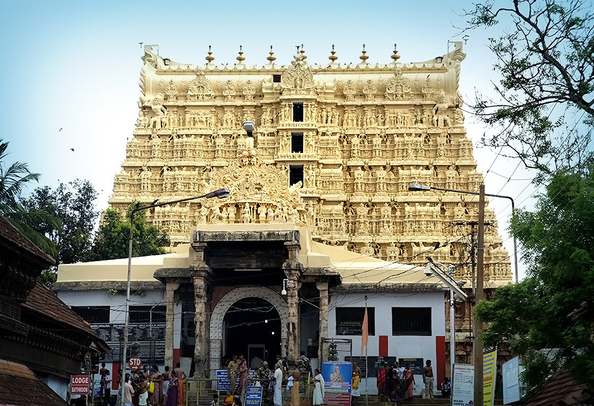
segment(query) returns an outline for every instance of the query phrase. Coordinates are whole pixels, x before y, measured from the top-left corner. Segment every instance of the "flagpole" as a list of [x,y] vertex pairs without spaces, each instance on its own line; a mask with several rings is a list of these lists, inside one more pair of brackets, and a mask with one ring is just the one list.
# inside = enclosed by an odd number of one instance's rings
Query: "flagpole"
[[[366,385],[366,392],[365,390],[366,398],[366,406],[369,406],[368,385],[368,345],[365,345],[365,357]],[[368,298],[366,294],[365,297],[365,313],[367,317],[367,300]]]

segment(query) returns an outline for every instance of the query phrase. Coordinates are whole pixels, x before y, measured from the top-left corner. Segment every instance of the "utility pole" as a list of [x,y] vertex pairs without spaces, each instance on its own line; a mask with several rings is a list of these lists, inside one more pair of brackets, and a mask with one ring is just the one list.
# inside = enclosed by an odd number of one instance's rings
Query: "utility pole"
[[[477,261],[476,290],[475,299],[477,304],[484,299],[484,295],[483,291],[484,287],[484,232],[485,228],[484,219],[485,215],[484,211],[485,207],[485,186],[481,183],[479,193],[478,231],[477,252]],[[483,403],[483,347],[480,336],[482,329],[482,324],[475,320],[473,327],[474,339],[474,405],[481,406]]]

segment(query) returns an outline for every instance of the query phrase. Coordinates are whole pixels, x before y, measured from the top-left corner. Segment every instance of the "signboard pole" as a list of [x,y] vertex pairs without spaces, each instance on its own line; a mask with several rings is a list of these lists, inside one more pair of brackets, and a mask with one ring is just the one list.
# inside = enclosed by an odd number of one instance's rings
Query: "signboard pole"
[[[365,349],[365,360],[366,370],[365,374],[366,382],[366,389],[365,393],[366,397],[366,406],[369,406],[368,384],[368,369],[370,368],[367,368],[368,362],[368,346],[366,342]],[[365,295],[365,310],[367,316],[367,295]],[[364,327],[365,329],[369,326],[365,325]]]

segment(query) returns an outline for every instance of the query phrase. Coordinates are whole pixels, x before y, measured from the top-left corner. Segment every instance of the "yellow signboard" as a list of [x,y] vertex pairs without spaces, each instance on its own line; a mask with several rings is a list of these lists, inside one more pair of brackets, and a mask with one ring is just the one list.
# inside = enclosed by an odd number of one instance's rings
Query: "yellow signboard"
[[491,352],[483,354],[483,406],[493,406],[494,402],[494,395],[496,375],[496,366],[497,354],[496,350]]

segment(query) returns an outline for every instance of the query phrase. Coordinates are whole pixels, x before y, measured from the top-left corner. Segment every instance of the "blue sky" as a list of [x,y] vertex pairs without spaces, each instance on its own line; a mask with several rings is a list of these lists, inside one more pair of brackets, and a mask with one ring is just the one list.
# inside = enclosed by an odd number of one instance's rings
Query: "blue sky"
[[[106,208],[116,174],[125,155],[126,139],[131,137],[138,112],[137,107],[142,50],[139,43],[158,44],[160,55],[182,63],[203,64],[210,44],[217,63],[234,63],[241,44],[248,64],[264,65],[271,44],[279,65],[290,64],[296,45],[304,44],[309,64],[326,64],[333,43],[340,63],[358,63],[363,43],[366,47],[369,63],[389,63],[395,42],[403,63],[427,60],[447,52],[448,40],[462,40],[458,28],[464,25],[463,8],[472,9],[472,1],[346,1],[182,1],[168,2],[147,0],[135,1],[0,0],[0,47],[4,56],[0,69],[0,109],[4,121],[1,138],[10,142],[10,160],[27,162],[31,170],[42,174],[40,184],[53,186],[79,178],[88,179],[102,192],[97,206]],[[460,91],[467,101],[472,99],[475,88],[487,94],[492,88],[494,58],[487,48],[487,39],[506,27],[498,26],[489,32],[477,31],[468,33],[464,47],[467,57],[462,66]],[[530,203],[531,188],[525,189],[527,181],[506,181],[511,176],[515,179],[529,179],[521,170],[514,172],[517,163],[507,161],[490,151],[474,149],[479,168],[485,175],[487,193],[511,195],[519,208]],[[496,202],[492,200],[508,248],[512,245],[504,229],[511,211],[507,200]],[[466,122],[469,137],[476,143],[485,129],[467,115]]]

